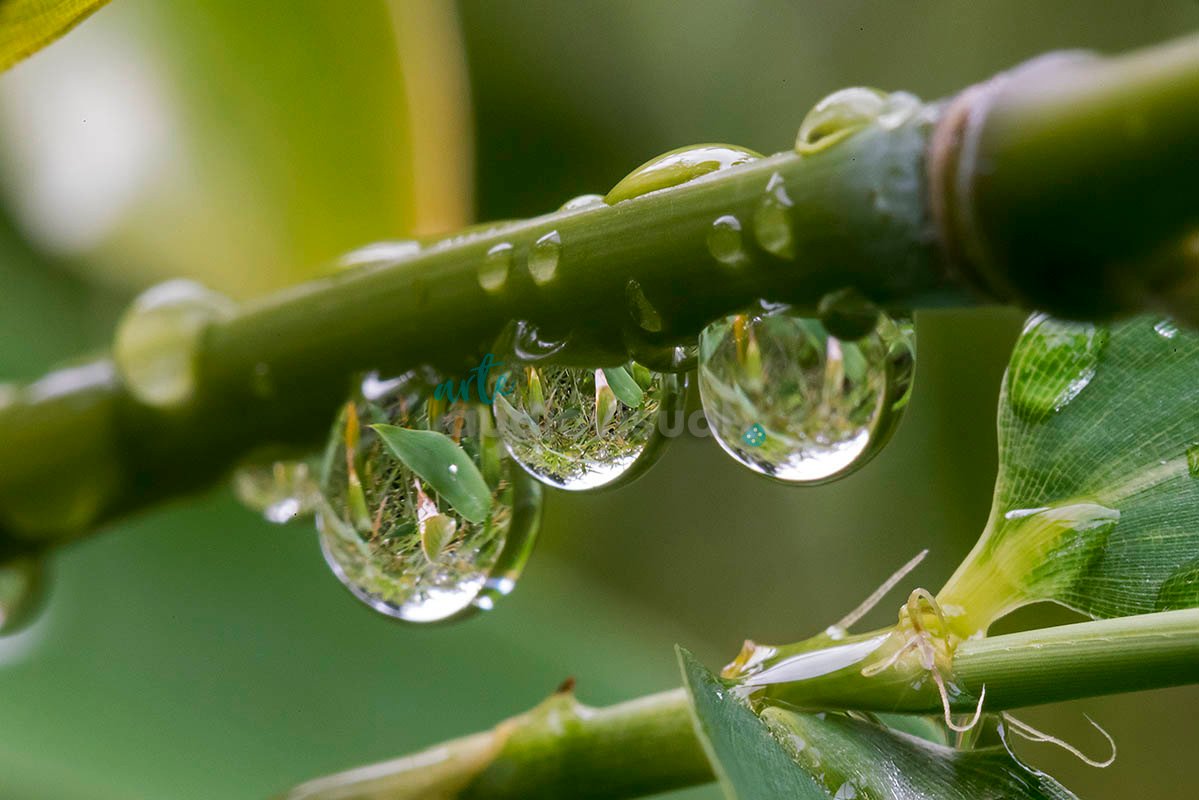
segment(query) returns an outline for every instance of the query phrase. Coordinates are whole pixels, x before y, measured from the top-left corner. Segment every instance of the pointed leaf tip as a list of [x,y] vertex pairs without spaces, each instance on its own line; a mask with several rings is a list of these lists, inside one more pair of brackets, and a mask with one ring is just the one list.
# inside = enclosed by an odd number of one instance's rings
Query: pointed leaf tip
[[454,510],[469,522],[477,524],[484,522],[491,512],[492,498],[490,490],[478,467],[466,452],[448,436],[436,431],[410,429],[392,425],[378,424],[372,426],[389,450],[452,506]]

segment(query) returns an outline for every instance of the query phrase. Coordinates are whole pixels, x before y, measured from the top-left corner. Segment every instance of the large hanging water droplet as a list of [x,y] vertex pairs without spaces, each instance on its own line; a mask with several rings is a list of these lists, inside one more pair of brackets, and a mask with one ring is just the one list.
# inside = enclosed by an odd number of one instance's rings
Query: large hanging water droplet
[[489,293],[495,293],[501,291],[506,284],[513,260],[513,244],[504,242],[493,246],[488,250],[479,266],[478,279],[480,286]]
[[508,452],[529,474],[548,485],[567,490],[590,490],[624,483],[643,472],[660,454],[669,415],[682,413],[683,393],[678,375],[657,373],[633,362],[602,369],[520,364],[512,352],[500,357],[508,369],[497,374],[494,409],[497,425]]
[[45,584],[44,567],[41,560],[35,557],[17,557],[0,564],[0,637],[11,635],[26,627],[37,615],[45,595]]
[[902,327],[889,320],[860,339],[846,342],[830,335],[817,320],[798,317],[783,307],[764,307],[762,311],[735,315],[711,324],[700,335],[698,376],[703,407],[718,444],[737,461],[762,474],[793,483],[818,483],[840,477],[862,466],[881,449],[897,425],[911,386],[912,342]]
[[555,277],[561,255],[562,246],[560,236],[557,231],[551,231],[536,240],[530,249],[528,259],[528,269],[535,284],[544,285],[550,282]]
[[1034,314],[1027,321],[1006,374],[1005,387],[1014,411],[1030,423],[1043,421],[1064,408],[1084,391],[1094,377],[1108,337],[1108,330],[1088,323],[1063,322],[1042,314]]
[[641,196],[652,192],[677,186],[708,174],[752,162],[762,157],[759,153],[744,148],[725,144],[700,144],[669,151],[646,162],[627,175],[604,198],[609,205]]
[[318,505],[320,495],[316,476],[308,461],[261,458],[252,458],[233,472],[232,487],[236,498],[246,507],[261,514],[266,521],[276,524],[285,524],[295,519],[314,513]]
[[114,361],[129,391],[141,402],[158,407],[183,405],[193,397],[198,379],[199,341],[203,332],[210,324],[230,318],[236,310],[236,304],[228,298],[189,280],[172,280],[149,289],[136,298],[118,323],[113,346]]
[[540,488],[509,460],[492,424],[489,408],[477,402],[453,401],[433,396],[438,377],[426,371],[413,371],[389,380],[370,374],[336,420],[322,466],[322,499],[318,520],[323,551],[332,570],[354,595],[378,611],[408,622],[438,622],[491,608],[497,598],[511,591],[531,550],[540,514]]
[[785,183],[779,173],[774,173],[766,185],[764,194],[755,210],[753,220],[754,233],[761,247],[768,252],[780,258],[793,259],[796,253],[794,233],[792,227],[792,213],[793,203],[786,189]]

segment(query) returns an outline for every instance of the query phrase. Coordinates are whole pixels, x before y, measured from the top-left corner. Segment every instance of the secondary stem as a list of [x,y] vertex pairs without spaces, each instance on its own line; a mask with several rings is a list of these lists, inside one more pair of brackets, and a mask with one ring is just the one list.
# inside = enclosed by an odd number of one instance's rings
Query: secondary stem
[[[287,794],[285,800],[451,800],[513,800],[520,798],[584,797],[629,798],[676,789],[713,779],[689,720],[689,700],[681,688],[600,710],[580,706],[569,693],[555,695],[530,712],[502,723],[491,731],[448,742],[412,756],[308,782]],[[1199,608],[1069,625],[962,642],[953,659],[953,676],[967,693],[955,710],[973,712],[973,700],[986,685],[986,710],[993,711],[1080,698],[1199,682]],[[841,678],[839,693],[831,693],[828,685],[815,680],[805,702],[805,682],[796,683],[787,701],[797,706],[824,709],[892,710],[939,715],[942,707],[928,696],[895,684],[889,699],[860,691],[871,680],[858,674],[856,679]]]

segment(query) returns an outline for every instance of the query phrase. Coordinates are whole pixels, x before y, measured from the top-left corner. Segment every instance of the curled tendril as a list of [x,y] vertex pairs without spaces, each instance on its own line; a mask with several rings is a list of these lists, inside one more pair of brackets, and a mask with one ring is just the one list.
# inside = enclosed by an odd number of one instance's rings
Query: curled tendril
[[1013,755],[1007,736],[1008,732],[1032,742],[1053,744],[1067,751],[1087,765],[1098,768],[1105,768],[1113,764],[1117,756],[1117,746],[1112,736],[1089,716],[1084,715],[1088,722],[1107,740],[1111,751],[1108,758],[1101,761],[1088,757],[1078,749],[1062,739],[1043,732],[1005,712],[1001,712],[1002,723],[999,727],[1000,738],[1008,752]]

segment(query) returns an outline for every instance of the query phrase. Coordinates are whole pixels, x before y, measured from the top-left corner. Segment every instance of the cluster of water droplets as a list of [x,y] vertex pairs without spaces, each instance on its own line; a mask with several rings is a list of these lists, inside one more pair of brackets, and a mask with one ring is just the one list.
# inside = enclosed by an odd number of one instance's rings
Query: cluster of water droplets
[[481,402],[450,402],[434,395],[441,376],[419,369],[392,379],[368,374],[334,423],[321,467],[321,499],[317,518],[322,548],[331,569],[356,597],[382,613],[410,622],[442,621],[492,606],[496,598],[510,591],[533,545],[540,511],[540,491],[510,460],[494,431],[489,408]]
[[[540,498],[537,483],[574,492],[616,486],[640,474],[661,452],[669,415],[683,413],[687,371],[698,365],[704,411],[721,446],[750,469],[793,482],[818,482],[843,474],[873,456],[893,430],[910,390],[913,357],[911,325],[878,314],[872,305],[838,302],[820,310],[835,336],[818,319],[802,319],[783,306],[767,306],[711,324],[693,347],[669,341],[670,319],[652,298],[664,289],[629,278],[624,287],[625,337],[618,350],[589,350],[572,336],[544,337],[532,322],[516,321],[495,347],[490,370],[474,374],[474,383],[436,393],[447,377],[421,369],[389,380],[368,374],[335,421],[320,469],[306,462],[261,460],[246,465],[234,478],[239,497],[276,523],[316,510],[322,546],[335,575],[360,599],[382,612],[414,623],[447,619],[489,605],[511,588],[535,535]],[[381,242],[352,252],[337,262],[338,271],[371,269],[450,247],[475,245],[477,288],[501,303],[511,292],[551,292],[571,263],[572,241],[561,229],[532,221],[482,224],[438,240]],[[792,195],[779,172],[764,173],[761,195],[744,218],[731,211],[714,215],[702,244],[719,269],[742,270],[761,258],[793,260],[800,254]],[[559,212],[583,215],[757,162],[761,155],[732,145],[703,144],[667,152],[638,167],[604,195],[586,194],[564,203]],[[857,129],[865,118],[887,112],[886,96],[867,93],[828,101],[801,132],[802,150]],[[485,486],[486,514],[463,488],[477,474]]]
[[814,484],[838,478],[860,467],[881,449],[897,426],[910,393],[914,363],[914,332],[909,322],[897,322],[879,313],[873,327],[856,339],[843,339],[831,334],[820,319],[798,316],[789,307],[762,303],[761,307],[711,323],[700,335],[698,381],[703,408],[718,444],[737,461],[755,471],[789,483]]

